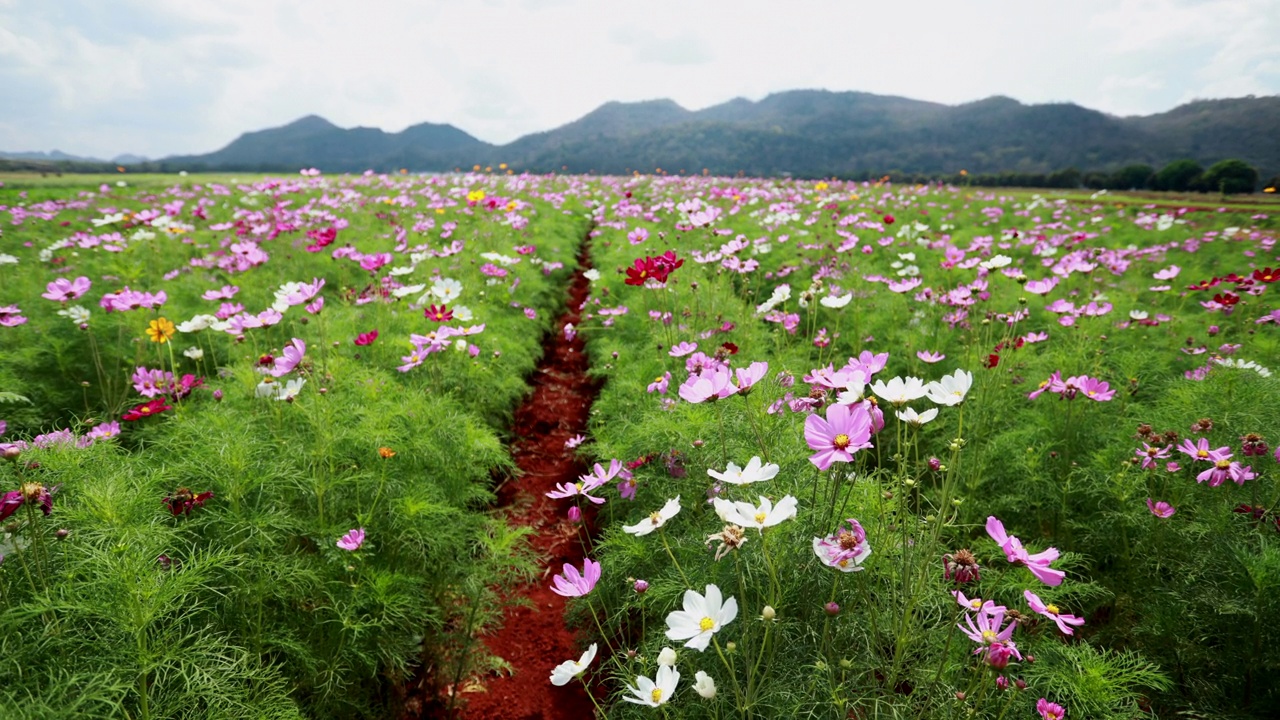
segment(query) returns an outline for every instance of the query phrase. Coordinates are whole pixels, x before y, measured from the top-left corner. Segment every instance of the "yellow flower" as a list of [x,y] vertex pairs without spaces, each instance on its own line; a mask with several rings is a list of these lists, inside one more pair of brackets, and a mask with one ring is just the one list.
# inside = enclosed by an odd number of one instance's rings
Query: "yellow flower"
[[380,457],[384,459],[388,459],[396,455],[395,451],[388,447],[380,447],[378,450]]
[[163,344],[167,342],[174,336],[176,329],[174,323],[163,317],[150,321],[146,333],[152,342]]
[[505,171],[508,167],[507,163],[500,163],[499,168]]
[[477,203],[483,200],[486,196],[485,191],[481,189],[472,191],[467,194],[466,198],[469,203]]
[[821,181],[816,183],[814,187],[815,191],[820,191],[827,190],[829,186],[827,182]]
[[436,208],[435,211],[436,214],[443,214],[445,213],[445,209],[443,208]]

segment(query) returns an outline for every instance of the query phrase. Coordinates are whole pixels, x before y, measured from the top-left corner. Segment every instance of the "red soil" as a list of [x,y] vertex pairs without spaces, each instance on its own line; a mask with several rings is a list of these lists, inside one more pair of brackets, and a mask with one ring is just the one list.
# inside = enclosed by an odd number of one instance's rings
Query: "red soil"
[[584,555],[579,533],[587,533],[566,521],[564,503],[544,496],[560,482],[572,482],[588,470],[564,444],[575,435],[586,432],[590,407],[598,389],[586,374],[589,363],[580,337],[568,342],[559,330],[567,323],[579,323],[579,309],[587,297],[590,282],[582,275],[587,261],[584,250],[570,288],[568,307],[544,347],[544,355],[533,377],[534,392],[515,413],[513,458],[520,470],[516,477],[498,488],[499,504],[507,510],[511,524],[532,528],[531,544],[542,560],[543,572],[533,584],[517,589],[516,595],[529,601],[529,606],[507,608],[501,630],[484,640],[489,651],[509,662],[514,669],[511,675],[482,678],[483,691],[464,693],[460,716],[467,720],[579,719],[592,717],[594,706],[579,682],[557,688],[549,683],[551,668],[566,660],[577,659],[585,647],[564,622],[565,599],[550,591],[550,579],[566,562],[581,568]]

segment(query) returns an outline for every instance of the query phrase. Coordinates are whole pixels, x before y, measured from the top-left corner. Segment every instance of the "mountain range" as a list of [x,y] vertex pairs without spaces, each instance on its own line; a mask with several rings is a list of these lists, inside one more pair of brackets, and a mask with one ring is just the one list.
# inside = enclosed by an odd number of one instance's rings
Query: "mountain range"
[[449,124],[421,123],[394,134],[367,127],[341,128],[314,114],[280,127],[246,133],[218,151],[134,164],[138,170],[182,170],[292,171],[311,166],[328,172],[385,171],[442,171],[507,163],[513,170],[615,173],[664,171],[690,173],[864,177],[885,173],[948,174],[964,169],[971,173],[1048,173],[1070,167],[1102,171],[1140,162],[1158,167],[1175,159],[1191,158],[1207,166],[1225,158],[1239,158],[1258,168],[1263,179],[1280,172],[1280,96],[1194,101],[1155,115],[1118,117],[1069,103],[1027,105],[1001,95],[957,106],[867,93],[799,90],[772,94],[757,102],[740,98],[693,112],[669,100],[605,104],[577,120],[548,131],[530,134],[505,145],[488,144]]

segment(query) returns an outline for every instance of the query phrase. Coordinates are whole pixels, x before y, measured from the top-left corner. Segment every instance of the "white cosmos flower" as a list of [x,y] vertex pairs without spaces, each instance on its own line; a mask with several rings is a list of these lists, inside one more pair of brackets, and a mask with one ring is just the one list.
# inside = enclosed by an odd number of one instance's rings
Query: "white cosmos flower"
[[468,307],[459,305],[452,309],[454,321],[465,322],[469,322],[473,320],[473,313]]
[[1148,319],[1149,315],[1147,311],[1139,310],[1136,309],[1129,312],[1129,317],[1133,320],[1143,320]]
[[392,291],[392,295],[397,298],[402,298],[422,292],[426,287],[423,283],[398,288]]
[[886,382],[878,380],[871,385],[871,390],[879,397],[887,402],[899,407],[925,396],[926,392],[923,380],[915,377],[900,378],[895,377]]
[[664,647],[660,652],[658,656],[657,661],[660,666],[669,666],[674,667],[677,662],[677,654],[675,650],[670,647]]
[[88,322],[91,316],[90,311],[79,305],[60,310],[56,313],[60,316],[66,317],[76,324],[83,324]]
[[767,301],[761,304],[756,307],[756,313],[761,314],[765,313],[773,309],[777,305],[791,298],[791,290],[790,285],[784,283],[776,287]]
[[733,485],[742,485],[769,480],[776,476],[780,469],[779,465],[771,463],[763,465],[760,457],[756,456],[751,459],[745,468],[741,468],[734,463],[728,463],[726,470],[722,473],[709,468],[707,472],[709,476]]
[[277,386],[275,399],[279,401],[286,401],[291,400],[297,396],[307,381],[303,378],[295,378],[290,380],[282,386],[279,382],[274,384]]
[[201,348],[193,346],[183,351],[183,355],[193,360],[199,360],[203,358],[205,352]]
[[918,428],[936,418],[938,414],[938,408],[930,408],[922,413],[917,413],[913,408],[907,407],[896,412],[896,417],[900,420]]
[[125,216],[123,212],[110,214],[101,217],[92,219],[91,222],[95,227],[100,227],[122,221]]
[[715,633],[735,619],[738,613],[738,606],[735,598],[730,597],[727,601],[723,601],[720,589],[714,584],[707,584],[705,596],[693,590],[686,590],[683,597],[683,610],[673,612],[668,615],[666,621],[668,628],[665,635],[672,640],[686,640],[683,646],[704,652]]
[[963,370],[957,370],[951,375],[943,376],[939,381],[929,383],[926,389],[926,393],[930,400],[938,405],[949,406],[954,406],[963,402],[973,383],[973,374]]
[[650,514],[647,518],[632,526],[622,526],[625,532],[638,536],[644,536],[663,526],[669,520],[675,516],[681,509],[679,495],[675,498],[670,500],[659,510]]
[[550,677],[550,682],[556,686],[563,686],[582,674],[593,661],[597,653],[597,645],[593,642],[577,661],[569,660],[565,661],[553,668]]
[[1005,267],[1011,264],[1012,260],[1010,257],[1002,254],[998,254],[980,264],[980,266],[986,269],[991,270]]
[[658,670],[655,676],[656,682],[644,676],[638,676],[636,680],[636,686],[627,685],[627,690],[636,697],[624,696],[624,701],[651,707],[658,707],[668,702],[673,695],[680,679],[680,673],[672,667],[662,666]]
[[825,307],[835,309],[843,308],[852,300],[853,294],[851,292],[838,296],[827,296],[820,299],[820,304]]
[[710,700],[716,698],[716,687],[713,679],[703,671],[698,671],[695,675],[695,684],[694,689],[697,694],[703,698]]
[[389,277],[390,276],[396,277],[413,273],[416,269],[416,266],[412,265],[410,266],[399,266],[391,268],[388,272]]
[[739,525],[745,528],[754,528],[762,533],[763,529],[777,525],[796,516],[797,499],[793,496],[787,495],[776,506],[766,497],[760,497],[760,506],[754,506],[746,502],[733,502],[720,498],[715,498],[713,502],[717,514],[724,522]]
[[0,253],[0,265],[9,264],[19,264],[19,259],[15,256],[4,253]]
[[598,281],[600,279],[601,275],[599,270],[595,268],[591,268],[583,273],[584,275],[589,281],[594,282]]
[[441,302],[449,302],[457,298],[461,295],[463,288],[462,284],[456,280],[448,278],[440,278],[433,283],[430,289],[430,293]]
[[218,317],[206,314],[201,314],[195,316],[189,320],[177,324],[176,330],[183,333],[189,333],[201,331],[210,328],[212,324],[218,322]]

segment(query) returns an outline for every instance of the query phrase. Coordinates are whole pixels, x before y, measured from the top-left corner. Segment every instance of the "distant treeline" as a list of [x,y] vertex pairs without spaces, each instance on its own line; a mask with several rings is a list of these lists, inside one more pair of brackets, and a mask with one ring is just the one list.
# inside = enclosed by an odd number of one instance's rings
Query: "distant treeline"
[[[1112,172],[1093,171],[1085,172],[1073,167],[1050,173],[1028,173],[1010,172],[975,174],[959,173],[945,174],[891,173],[885,174],[867,173],[841,178],[848,180],[873,180],[887,178],[892,181],[902,183],[944,182],[953,184],[986,187],[1015,187],[1064,189],[1151,190],[1177,192],[1197,192],[1231,194],[1251,193],[1259,190],[1259,172],[1242,160],[1229,159],[1218,162],[1206,169],[1194,160],[1183,159],[1171,162],[1158,170],[1147,164],[1128,165]],[[1280,176],[1274,176],[1261,185],[1266,192],[1280,191]]]
[[[1146,190],[1232,194],[1252,193],[1259,189],[1259,172],[1241,159],[1229,159],[1218,162],[1206,169],[1193,159],[1183,159],[1171,162],[1158,170],[1147,164],[1128,165],[1112,172],[1094,171],[1085,172],[1073,167],[1050,173],[1030,173],[1012,172],[969,174],[964,172],[941,174],[891,172],[887,173],[871,172],[835,175],[837,179],[855,181],[887,179],[897,183],[924,183],[935,182],[984,187],[1012,187],[1069,189]],[[126,166],[82,161],[44,161],[0,159],[0,171],[17,172],[38,172],[43,174],[140,172],[151,173],[175,173],[181,171],[295,172],[298,168],[280,168],[265,164],[252,167],[221,168],[211,169],[199,166],[181,168],[164,161],[153,161]],[[1280,191],[1280,174],[1267,180],[1260,188],[1267,192]]]

